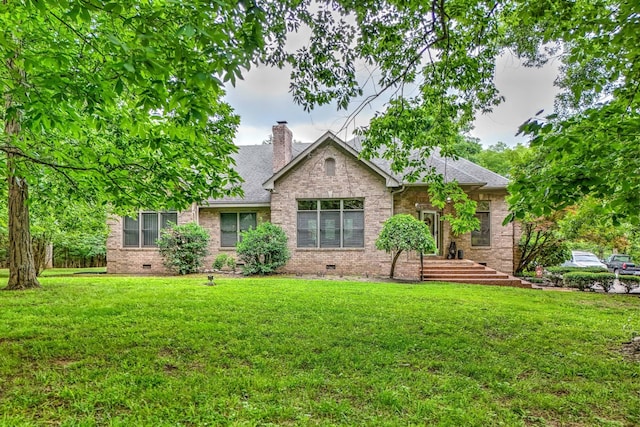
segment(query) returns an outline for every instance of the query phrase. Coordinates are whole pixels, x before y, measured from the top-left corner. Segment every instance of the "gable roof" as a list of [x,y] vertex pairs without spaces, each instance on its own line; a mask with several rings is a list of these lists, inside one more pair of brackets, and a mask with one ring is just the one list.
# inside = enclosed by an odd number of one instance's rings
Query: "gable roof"
[[[296,142],[292,144],[292,160],[279,171],[273,175],[273,148],[272,144],[250,145],[243,145],[238,147],[238,152],[232,156],[236,163],[235,169],[244,180],[241,186],[245,197],[227,197],[220,199],[211,199],[201,205],[222,206],[266,206],[270,204],[271,196],[270,192],[276,180],[298,165],[310,153],[326,142],[332,142],[357,159],[362,148],[361,140],[357,137],[345,143],[329,130],[313,143],[300,143]],[[448,182],[455,180],[462,185],[476,186],[485,189],[507,189],[508,179],[463,158],[455,160],[441,156],[440,151],[435,149],[426,161],[427,165],[433,167],[437,173],[442,174]],[[408,182],[404,182],[401,175],[393,173],[388,160],[376,158],[369,161],[363,159],[359,160],[373,172],[384,178],[388,187],[398,187]]]
[[[306,148],[289,163],[263,183],[263,188],[270,190],[274,188],[275,181],[297,166],[300,162],[304,160],[308,154],[312,152],[321,145],[328,142],[333,142],[355,158],[358,159],[359,155],[359,151],[357,151],[351,146],[347,144],[330,131],[328,131],[315,142]],[[386,187],[395,187],[401,185],[401,181],[389,173],[388,170],[383,169],[373,162],[362,159],[360,160],[363,164],[371,169],[375,173],[386,179]]]

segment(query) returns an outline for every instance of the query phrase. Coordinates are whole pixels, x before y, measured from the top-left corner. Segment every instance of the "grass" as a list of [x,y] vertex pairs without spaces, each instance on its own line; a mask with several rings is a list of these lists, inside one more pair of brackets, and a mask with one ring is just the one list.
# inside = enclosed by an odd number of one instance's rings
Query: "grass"
[[[44,277],[59,276],[75,274],[97,274],[106,273],[106,267],[89,267],[85,268],[56,268],[46,269],[40,274]],[[0,269],[0,278],[9,278],[9,269]]]
[[625,359],[619,349],[640,331],[640,299],[623,295],[547,292],[522,289],[443,284],[416,285],[274,278],[242,279],[217,279],[217,286],[205,287],[206,278],[51,276],[42,278],[43,290],[0,293],[0,426],[43,425],[87,426],[98,425],[128,426],[285,425],[595,426],[640,426],[640,362]]

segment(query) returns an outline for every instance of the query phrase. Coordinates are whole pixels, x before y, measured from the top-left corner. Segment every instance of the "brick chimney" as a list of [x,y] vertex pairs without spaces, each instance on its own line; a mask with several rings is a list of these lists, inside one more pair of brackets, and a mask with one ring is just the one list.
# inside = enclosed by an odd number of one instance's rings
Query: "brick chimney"
[[277,124],[272,127],[272,131],[273,139],[272,137],[273,151],[273,172],[276,173],[291,161],[292,157],[292,132],[287,126],[287,121],[278,121]]

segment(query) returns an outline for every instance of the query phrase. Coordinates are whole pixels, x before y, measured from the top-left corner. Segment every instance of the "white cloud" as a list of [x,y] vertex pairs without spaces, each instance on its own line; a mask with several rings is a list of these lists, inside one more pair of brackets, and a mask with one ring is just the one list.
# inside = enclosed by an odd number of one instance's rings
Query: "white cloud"
[[478,116],[475,122],[475,129],[470,133],[480,139],[485,146],[491,145],[501,141],[511,145],[520,142],[526,142],[525,138],[515,136],[520,125],[533,116],[539,111],[544,109],[545,113],[549,114],[553,111],[554,99],[558,92],[558,88],[553,85],[558,73],[559,63],[550,62],[541,68],[532,68],[526,67],[514,57],[505,55],[498,59],[496,69],[496,86],[506,100],[491,113]]
[[[377,109],[382,108],[382,99],[376,101],[373,106],[367,107],[349,122],[349,114],[360,104],[354,101],[349,111],[338,111],[334,105],[325,106],[306,113],[302,107],[294,103],[292,96],[289,92],[289,69],[281,70],[262,66],[253,69],[246,74],[244,80],[238,81],[236,87],[227,87],[227,100],[241,116],[241,123],[236,140],[237,145],[260,144],[271,134],[271,127],[278,121],[286,120],[294,135],[294,139],[305,142],[312,142],[329,129],[343,138],[348,139],[356,127],[366,125]],[[558,63],[550,63],[541,68],[526,68],[515,58],[506,55],[498,59],[496,73],[496,85],[506,100],[491,113],[478,116],[472,135],[479,138],[486,147],[499,141],[509,144],[526,141],[521,137],[515,137],[519,125],[543,108],[546,113],[551,113],[557,89],[553,84],[558,72]]]

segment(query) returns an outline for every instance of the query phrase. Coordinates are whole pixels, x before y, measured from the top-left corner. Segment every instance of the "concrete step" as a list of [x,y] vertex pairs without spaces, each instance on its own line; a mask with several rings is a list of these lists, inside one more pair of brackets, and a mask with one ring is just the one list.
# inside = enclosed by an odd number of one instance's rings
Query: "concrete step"
[[531,284],[528,283],[516,278],[498,279],[485,278],[483,279],[468,279],[470,278],[463,279],[459,278],[455,279],[437,279],[425,278],[424,281],[429,282],[447,282],[454,283],[473,284],[482,285],[501,286],[505,286],[527,288],[531,288]]
[[423,263],[422,274],[423,281],[431,281],[474,284],[500,286],[511,286],[516,287],[531,288],[531,284],[520,279],[476,263],[470,260],[457,260],[431,259]]
[[440,265],[459,266],[468,265],[472,266],[479,265],[470,260],[464,260],[466,259],[458,260],[436,259],[426,259],[426,257],[423,261],[423,266],[429,266],[433,265],[437,266]]
[[441,271],[484,271],[488,269],[484,266],[480,265],[462,265],[458,266],[450,265],[442,265],[436,266],[428,265],[424,265],[422,270]]
[[440,274],[452,275],[461,274],[472,274],[476,275],[481,274],[492,275],[497,273],[495,270],[482,268],[471,268],[463,269],[465,268],[451,269],[446,269],[444,268],[440,269],[428,268],[422,269],[423,275]]
[[482,274],[475,274],[471,273],[467,274],[443,274],[423,273],[423,278],[435,280],[436,279],[440,280],[447,279],[447,280],[454,279],[507,279],[510,277],[503,273],[498,273],[494,271],[493,273],[489,272]]

